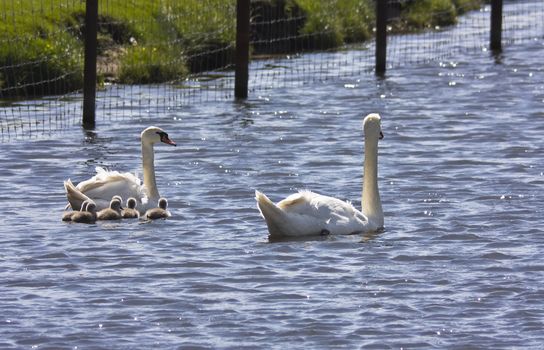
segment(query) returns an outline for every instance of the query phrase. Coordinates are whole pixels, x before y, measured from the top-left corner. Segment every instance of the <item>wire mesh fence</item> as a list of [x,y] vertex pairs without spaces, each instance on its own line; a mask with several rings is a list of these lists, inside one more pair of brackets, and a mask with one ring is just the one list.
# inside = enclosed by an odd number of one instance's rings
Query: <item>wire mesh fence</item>
[[140,1],[141,8],[134,10],[134,1],[108,0],[100,3],[99,28],[106,26],[122,27],[114,31],[122,32],[122,37],[99,35],[105,43],[98,42],[102,54],[98,61],[98,71],[105,81],[97,96],[97,115],[108,119],[123,118],[134,114],[143,115],[152,115],[175,109],[191,103],[219,99],[232,98],[235,27],[236,12],[235,1],[209,0],[170,0]]
[[[477,7],[475,2],[464,2],[457,11],[464,14],[456,20],[455,25],[449,26],[436,25],[419,32],[402,35],[389,35],[388,50],[388,67],[395,67],[410,64],[414,64],[451,58],[460,53],[474,51],[486,52],[490,50],[489,44],[490,34],[490,20],[491,6],[487,4]],[[526,1],[506,1],[503,11],[502,36],[504,44],[509,45],[531,40],[544,38],[544,2],[537,0],[530,0]],[[444,12],[432,12],[431,17],[440,18],[444,16]],[[397,17],[391,20],[393,28],[403,18]]]
[[[99,0],[97,73],[99,77],[96,104],[98,122],[124,118],[153,116],[159,113],[169,113],[190,104],[234,98],[234,74],[236,27],[236,0]],[[0,141],[31,137],[39,137],[80,124],[82,115],[83,41],[85,30],[85,2],[81,0],[0,0]],[[371,0],[251,0],[251,6],[249,87],[250,95],[271,89],[352,77],[372,73],[375,65],[375,2]],[[455,0],[438,2],[417,0],[387,0],[388,14],[387,68],[452,58],[463,51],[489,51],[490,5],[478,0]],[[520,1],[505,1],[503,12],[503,44],[510,45],[524,41],[544,38],[544,0],[524,0]]]

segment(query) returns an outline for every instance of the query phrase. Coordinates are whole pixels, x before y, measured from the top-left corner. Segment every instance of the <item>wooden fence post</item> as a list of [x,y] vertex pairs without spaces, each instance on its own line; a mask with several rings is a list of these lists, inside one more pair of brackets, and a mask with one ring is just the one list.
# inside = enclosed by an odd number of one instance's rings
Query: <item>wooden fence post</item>
[[244,99],[248,97],[249,60],[250,20],[250,0],[237,0],[237,5],[236,9],[237,13],[236,32],[236,47],[235,80],[235,98]]
[[98,0],[86,0],[86,8],[84,30],[85,28],[84,39],[84,64],[83,109],[83,119],[82,123],[84,127],[92,128],[95,124],[96,89],[97,75],[97,40],[98,18]]
[[376,75],[382,75],[386,72],[386,68],[387,26],[387,0],[376,0],[376,36],[375,69]]
[[496,52],[500,52],[502,49],[502,12],[503,0],[491,0],[491,19],[490,42],[490,47],[492,51]]

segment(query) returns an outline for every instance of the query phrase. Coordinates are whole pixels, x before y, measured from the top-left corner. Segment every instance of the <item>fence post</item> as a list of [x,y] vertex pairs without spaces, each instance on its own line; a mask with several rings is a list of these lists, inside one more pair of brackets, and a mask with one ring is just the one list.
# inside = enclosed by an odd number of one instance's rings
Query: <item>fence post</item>
[[375,69],[376,75],[383,75],[386,70],[386,63],[387,27],[387,0],[376,0],[376,49],[375,56],[376,60],[375,65]]
[[250,29],[250,0],[237,0],[237,4],[236,9],[237,13],[236,32],[236,47],[235,80],[235,98],[244,99],[248,97],[249,59],[249,41],[250,37],[249,33]]
[[98,16],[98,0],[86,0],[86,8],[84,30],[85,28],[84,39],[84,59],[83,104],[83,120],[82,122],[84,127],[94,127],[95,123],[95,109],[96,89],[97,73],[96,69],[97,57],[97,38]]
[[491,0],[491,20],[490,43],[490,47],[492,51],[499,52],[502,50],[502,14],[503,0]]

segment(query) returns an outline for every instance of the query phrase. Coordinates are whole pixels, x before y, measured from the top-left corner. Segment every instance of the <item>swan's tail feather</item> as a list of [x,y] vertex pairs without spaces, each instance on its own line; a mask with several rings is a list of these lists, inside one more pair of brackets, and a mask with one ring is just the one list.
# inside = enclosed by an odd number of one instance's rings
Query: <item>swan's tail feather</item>
[[277,216],[281,216],[283,214],[282,210],[275,205],[264,193],[255,190],[255,198],[257,202],[258,209],[260,210],[261,214],[265,219],[269,217]]
[[285,212],[275,204],[264,194],[258,191],[255,191],[255,197],[257,202],[257,206],[263,217],[266,221],[270,235],[275,236],[284,236],[285,216]]
[[88,197],[76,188],[73,184],[69,178],[68,180],[64,181],[64,185],[68,201],[73,210],[77,211],[80,210],[81,206],[84,201],[90,200],[90,198]]

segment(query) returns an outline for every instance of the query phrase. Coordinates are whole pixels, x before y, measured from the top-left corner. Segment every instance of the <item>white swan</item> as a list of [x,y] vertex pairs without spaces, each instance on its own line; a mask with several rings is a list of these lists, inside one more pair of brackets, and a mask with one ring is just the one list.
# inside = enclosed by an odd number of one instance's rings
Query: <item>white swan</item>
[[137,199],[139,212],[143,214],[149,207],[153,207],[160,197],[157,187],[155,178],[154,159],[154,144],[160,142],[175,146],[176,145],[168,136],[168,134],[158,127],[148,127],[141,134],[142,161],[143,163],[143,185],[138,177],[131,173],[121,173],[117,171],[108,171],[100,167],[96,167],[97,174],[88,180],[80,182],[77,186],[74,186],[70,179],[64,181],[67,199],[73,210],[79,210],[83,202],[90,199],[95,202],[97,211],[108,207],[113,196],[118,195],[124,198],[133,197]]
[[384,223],[384,218],[379,194],[377,176],[378,140],[383,138],[381,127],[381,120],[379,114],[369,114],[364,118],[363,125],[365,143],[364,178],[362,196],[362,211],[357,210],[352,204],[332,197],[320,195],[309,191],[300,191],[275,204],[265,195],[259,191],[255,192],[258,209],[266,221],[268,228],[271,237],[282,237],[305,236],[329,234],[348,234],[375,231],[383,227]]

